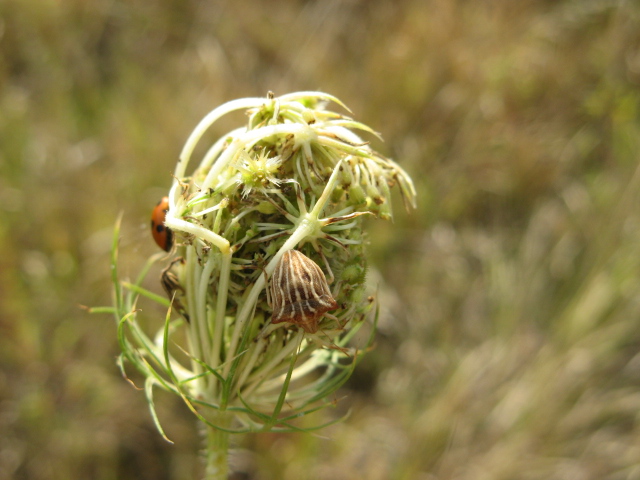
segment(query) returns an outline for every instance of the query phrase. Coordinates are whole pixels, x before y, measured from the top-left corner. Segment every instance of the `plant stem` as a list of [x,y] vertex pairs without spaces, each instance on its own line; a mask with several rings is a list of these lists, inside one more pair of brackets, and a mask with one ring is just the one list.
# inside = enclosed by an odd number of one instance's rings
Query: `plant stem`
[[[229,439],[229,432],[206,425],[204,432],[206,436],[206,455],[205,480],[227,480],[228,476],[228,461]],[[226,429],[231,424],[231,416],[226,412],[218,412],[215,417],[211,419],[212,423]]]

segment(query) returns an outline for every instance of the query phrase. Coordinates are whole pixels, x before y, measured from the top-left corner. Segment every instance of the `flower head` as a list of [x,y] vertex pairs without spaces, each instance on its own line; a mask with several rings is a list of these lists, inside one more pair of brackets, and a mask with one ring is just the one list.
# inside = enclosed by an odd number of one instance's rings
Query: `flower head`
[[[175,171],[165,223],[174,235],[174,259],[163,274],[165,288],[181,318],[171,320],[169,314],[161,331],[153,340],[142,329],[132,305],[141,288],[133,286],[128,296],[118,297],[123,355],[147,376],[149,393],[154,385],[181,395],[198,418],[213,427],[239,431],[293,428],[291,418],[314,410],[316,402],[330,395],[346,380],[367,345],[354,346],[349,343],[370,312],[373,299],[366,294],[365,280],[367,266],[363,240],[362,217],[368,215],[391,219],[390,188],[398,185],[407,206],[415,206],[415,191],[411,179],[396,163],[372,150],[353,130],[376,134],[364,124],[325,109],[325,102],[339,100],[320,92],[302,92],[276,97],[239,99],[220,106],[205,117],[186,142]],[[187,173],[193,151],[205,131],[221,116],[239,108],[248,111],[248,124],[224,135],[212,146],[192,173]]]

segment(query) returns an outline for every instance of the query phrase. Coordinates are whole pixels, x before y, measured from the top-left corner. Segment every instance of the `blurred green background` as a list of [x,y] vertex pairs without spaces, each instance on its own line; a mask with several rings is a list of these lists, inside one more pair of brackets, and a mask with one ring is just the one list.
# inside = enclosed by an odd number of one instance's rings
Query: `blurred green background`
[[[193,479],[202,475],[196,420],[176,398],[159,395],[158,411],[173,445],[164,442],[153,426],[144,397],[119,375],[115,322],[109,315],[90,315],[79,305],[110,305],[108,254],[115,218],[123,211],[122,272],[134,276],[142,259],[158,251],[148,233],[149,212],[169,187],[174,163],[189,132],[207,112],[228,99],[320,89],[343,99],[357,118],[382,133],[387,143],[373,145],[399,162],[414,177],[419,194],[419,211],[406,213],[396,201],[395,223],[369,221],[371,262],[378,268],[383,311],[376,345],[346,387],[336,410],[323,411],[316,423],[351,410],[351,417],[316,436],[263,434],[234,437],[234,479],[508,480],[513,479],[640,479],[640,13],[638,1],[398,0],[237,1],[0,0],[0,479]],[[223,133],[233,125],[223,121],[212,133]]]

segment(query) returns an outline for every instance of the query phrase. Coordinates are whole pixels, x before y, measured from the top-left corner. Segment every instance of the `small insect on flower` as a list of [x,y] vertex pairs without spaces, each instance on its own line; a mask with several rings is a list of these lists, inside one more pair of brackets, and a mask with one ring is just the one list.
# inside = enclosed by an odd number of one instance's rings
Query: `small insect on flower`
[[276,266],[271,279],[270,290],[273,306],[273,311],[271,320],[273,324],[288,322],[299,326],[307,333],[317,333],[319,320],[329,311],[337,308],[338,304],[331,294],[324,273],[315,262],[297,250],[286,251]]
[[182,302],[185,295],[185,291],[180,282],[177,274],[172,269],[177,265],[182,268],[185,262],[183,257],[176,258],[162,271],[160,281],[163,288],[169,299],[172,300],[172,307],[189,323],[190,319],[187,311]]
[[164,196],[158,203],[152,212],[151,221],[151,228],[153,237],[158,246],[167,252],[170,251],[173,245],[173,233],[169,228],[164,225],[166,214],[169,208],[169,202],[168,197]]

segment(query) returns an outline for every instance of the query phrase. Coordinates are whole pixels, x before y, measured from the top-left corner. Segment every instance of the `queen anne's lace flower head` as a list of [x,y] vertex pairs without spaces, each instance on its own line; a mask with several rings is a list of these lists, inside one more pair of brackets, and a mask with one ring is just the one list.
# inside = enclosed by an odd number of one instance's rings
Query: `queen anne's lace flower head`
[[[376,135],[368,126],[324,108],[329,101],[345,106],[332,96],[317,92],[302,92],[277,97],[237,99],[209,112],[187,140],[174,173],[174,184],[170,190],[165,225],[173,232],[174,259],[163,273],[163,284],[181,318],[166,321],[159,334],[152,339],[143,332],[134,309],[135,295],[141,287],[131,287],[129,294],[117,296],[123,355],[146,375],[150,406],[153,385],[178,393],[201,420],[213,427],[236,431],[292,428],[291,419],[314,410],[314,404],[331,394],[346,380],[367,345],[351,345],[350,341],[371,310],[373,299],[365,290],[366,260],[364,251],[362,222],[365,215],[388,219],[392,217],[390,189],[397,186],[407,207],[415,207],[415,191],[411,179],[395,162],[374,151],[353,130]],[[272,322],[273,302],[266,288],[280,262],[298,259],[308,269],[280,269],[282,288],[276,290],[278,305],[310,311],[316,322],[311,327],[280,319]],[[235,110],[247,111],[248,124],[224,135],[209,148],[193,172],[188,172],[193,152],[205,132],[221,116]],[[313,301],[315,291],[323,293],[315,297],[325,302],[317,316]],[[291,249],[301,253],[294,255],[282,256]]]

